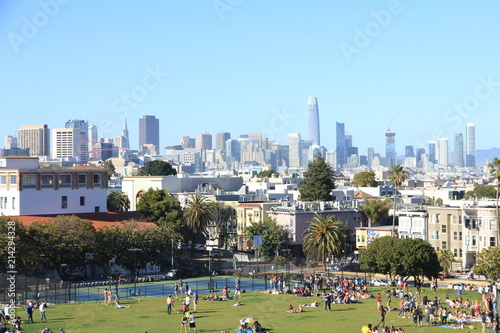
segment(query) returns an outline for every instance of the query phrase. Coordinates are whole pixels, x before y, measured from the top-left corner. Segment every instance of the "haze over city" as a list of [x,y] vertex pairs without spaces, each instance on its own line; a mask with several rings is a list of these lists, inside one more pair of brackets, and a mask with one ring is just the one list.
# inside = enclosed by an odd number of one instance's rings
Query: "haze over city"
[[465,133],[466,123],[476,123],[476,149],[488,149],[496,146],[500,104],[499,46],[497,40],[499,5],[498,1],[421,3],[412,1],[376,1],[356,3],[340,1],[295,2],[281,1],[221,1],[77,2],[55,1],[29,1],[19,2],[9,1],[0,3],[0,30],[3,36],[0,49],[2,93],[0,104],[4,117],[0,125],[0,136],[15,135],[21,125],[48,124],[49,128],[60,128],[69,119],[83,119],[96,126],[100,137],[119,136],[126,116],[130,133],[131,149],[138,147],[138,119],[147,113],[160,119],[160,147],[178,144],[181,136],[228,131],[235,137],[240,134],[259,131],[272,140],[287,142],[287,133],[306,133],[305,123],[308,96],[318,97],[322,144],[328,149],[335,149],[335,121],[345,123],[347,133],[353,135],[353,143],[364,155],[368,146],[384,153],[384,134],[389,127],[396,135],[396,151],[403,156],[405,146],[426,147],[427,141],[447,137],[452,144],[455,133]]

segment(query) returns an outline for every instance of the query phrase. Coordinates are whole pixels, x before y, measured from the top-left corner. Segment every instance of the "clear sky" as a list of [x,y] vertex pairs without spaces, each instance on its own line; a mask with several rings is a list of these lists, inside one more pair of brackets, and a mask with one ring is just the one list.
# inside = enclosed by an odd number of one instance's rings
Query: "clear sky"
[[498,146],[500,134],[500,1],[369,1],[327,0],[305,1],[279,0],[163,0],[154,1],[94,0],[48,0],[32,1],[0,0],[0,108],[1,112],[0,137],[15,135],[20,125],[48,124],[50,128],[63,127],[68,119],[85,119],[99,128],[99,137],[120,136],[124,115],[128,121],[132,148],[138,147],[138,119],[144,115],[156,115],[160,120],[161,146],[178,144],[181,136],[228,131],[235,137],[240,134],[261,131],[269,138],[286,143],[288,132],[300,132],[304,137],[308,96],[317,96],[319,105],[322,144],[329,149],[335,148],[335,121],[344,122],[361,154],[370,146],[384,154],[384,134],[389,126],[396,134],[396,150],[403,155],[405,145],[421,146],[429,140],[448,136],[452,151],[454,133],[465,132],[466,122],[476,123],[476,148],[483,149]]

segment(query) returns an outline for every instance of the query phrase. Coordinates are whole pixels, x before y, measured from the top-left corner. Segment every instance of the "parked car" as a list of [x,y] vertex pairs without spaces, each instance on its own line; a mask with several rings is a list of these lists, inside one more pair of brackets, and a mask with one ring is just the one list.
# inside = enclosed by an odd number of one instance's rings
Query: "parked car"
[[170,270],[167,274],[167,278],[172,278],[170,279],[176,278],[178,270],[179,269],[174,269]]
[[343,265],[343,270],[346,271],[358,272],[361,271],[360,266],[359,264],[355,263],[351,263],[344,266]]
[[[200,244],[194,244],[194,250],[199,251],[205,251],[206,249],[204,245]],[[187,248],[189,250],[191,250],[191,245],[188,245]]]
[[388,284],[387,280],[382,278],[380,279],[373,279],[371,282],[373,286],[387,286]]
[[[416,287],[415,281],[413,280],[407,280],[406,283],[408,287]],[[421,287],[430,288],[430,282],[422,282]]]
[[329,266],[327,266],[327,270],[338,271],[342,270],[341,269],[341,265],[337,264],[332,264]]
[[453,283],[452,285],[453,289],[458,290],[464,290],[467,285],[466,283],[459,282],[457,283]]

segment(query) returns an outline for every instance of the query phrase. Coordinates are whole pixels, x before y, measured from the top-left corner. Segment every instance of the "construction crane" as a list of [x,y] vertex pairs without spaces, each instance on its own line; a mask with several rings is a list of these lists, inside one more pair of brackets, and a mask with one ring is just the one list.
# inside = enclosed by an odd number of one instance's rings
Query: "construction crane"
[[391,118],[390,125],[389,123],[388,130],[386,131],[390,132],[390,127],[392,126],[393,118]]

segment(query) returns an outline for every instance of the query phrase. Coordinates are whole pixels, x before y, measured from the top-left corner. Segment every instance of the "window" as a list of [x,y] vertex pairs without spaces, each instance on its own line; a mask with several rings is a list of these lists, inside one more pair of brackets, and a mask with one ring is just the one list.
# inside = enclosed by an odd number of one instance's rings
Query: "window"
[[489,230],[496,230],[496,220],[490,220],[489,223]]
[[68,205],[67,196],[62,196],[61,207],[62,209],[66,209]]
[[99,213],[100,211],[100,206],[95,206],[95,213]]
[[440,214],[436,214],[436,223],[440,223]]
[[34,174],[23,174],[22,177],[22,183],[23,188],[35,188],[36,186],[36,175]]
[[496,246],[495,237],[490,237],[490,239],[489,243],[491,243],[488,245],[492,246]]
[[54,176],[52,175],[41,175],[41,187],[46,188],[48,188],[53,187],[54,181]]
[[100,174],[94,174],[93,177],[93,181],[94,185],[99,184],[100,184]]
[[460,224],[461,226],[462,222],[462,216],[460,216],[462,215],[458,216],[458,224]]
[[7,181],[7,176],[5,175],[0,175],[0,185],[6,185]]
[[453,252],[454,257],[457,257],[458,255],[458,250],[459,249],[455,248],[454,247]]
[[85,174],[79,174],[78,177],[78,182],[80,186],[86,186],[87,184],[87,178]]
[[80,196],[80,206],[85,206],[85,196]]
[[459,257],[462,257],[463,255],[463,251],[461,247],[459,250]]
[[477,245],[477,241],[476,236],[472,236],[472,246],[476,246]]
[[447,242],[446,241],[442,241],[442,245],[441,243],[442,247],[442,249],[445,250],[447,249]]
[[12,185],[16,185],[17,183],[17,175],[10,175],[10,184]]
[[459,241],[462,241],[462,233],[460,230],[459,235]]
[[15,197],[12,197],[12,209],[15,210],[16,208],[15,201]]
[[65,175],[59,175],[59,187],[71,187],[71,175],[67,174]]
[[458,232],[454,231],[453,234],[453,240],[456,241],[458,240]]
[[447,231],[447,225],[445,224],[443,224],[441,228],[441,232],[445,234]]
[[4,209],[3,204],[3,197],[0,197],[0,209]]

